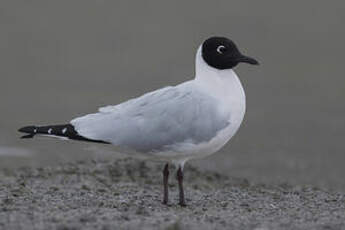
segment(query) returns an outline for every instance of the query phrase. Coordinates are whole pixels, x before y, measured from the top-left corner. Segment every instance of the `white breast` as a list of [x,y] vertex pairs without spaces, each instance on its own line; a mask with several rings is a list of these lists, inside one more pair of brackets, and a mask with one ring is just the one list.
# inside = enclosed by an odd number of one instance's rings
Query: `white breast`
[[198,151],[200,152],[194,157],[202,157],[216,152],[224,146],[233,136],[239,128],[243,120],[245,112],[246,107],[245,98],[245,94],[243,88],[239,79],[236,74],[233,70],[215,70],[215,73],[210,74],[204,77],[200,77],[197,81],[199,80],[198,84],[205,88],[208,92],[214,96],[220,101],[219,110],[224,113],[229,114],[229,126],[222,130],[212,139],[210,141],[199,146]]

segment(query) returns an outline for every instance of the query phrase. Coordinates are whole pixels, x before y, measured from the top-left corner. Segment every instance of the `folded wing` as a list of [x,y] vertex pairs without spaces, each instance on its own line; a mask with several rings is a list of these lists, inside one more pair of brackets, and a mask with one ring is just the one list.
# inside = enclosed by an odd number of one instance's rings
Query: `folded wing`
[[167,87],[144,95],[138,98],[130,100],[119,105],[100,108],[98,113],[91,114],[71,120],[71,123],[75,128],[79,135],[89,139],[100,140],[111,143],[117,146],[128,148],[140,152],[152,152],[163,151],[176,144],[187,143],[198,143],[208,141],[214,137],[217,133],[228,125],[228,115],[217,113],[218,106],[216,100],[193,87],[189,84],[184,84],[174,87]]

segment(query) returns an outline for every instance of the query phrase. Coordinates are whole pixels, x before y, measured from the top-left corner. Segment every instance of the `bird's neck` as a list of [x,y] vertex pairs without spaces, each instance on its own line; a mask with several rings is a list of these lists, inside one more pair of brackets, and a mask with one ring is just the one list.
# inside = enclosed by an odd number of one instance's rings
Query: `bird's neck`
[[236,73],[231,69],[220,70],[212,67],[207,64],[202,57],[201,52],[201,48],[200,46],[197,52],[195,66],[196,64],[195,78],[195,82],[203,88],[212,93],[214,96],[218,96],[223,98],[234,97],[244,97],[244,91],[242,87],[241,83]]

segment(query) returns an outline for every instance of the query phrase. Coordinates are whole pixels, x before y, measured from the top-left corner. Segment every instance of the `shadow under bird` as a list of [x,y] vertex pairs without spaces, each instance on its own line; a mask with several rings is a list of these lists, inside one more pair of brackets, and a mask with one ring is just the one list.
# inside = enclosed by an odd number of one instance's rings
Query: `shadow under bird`
[[241,53],[233,41],[224,37],[211,37],[203,42],[197,50],[195,68],[195,78],[175,86],[165,87],[119,104],[100,108],[97,112],[73,119],[68,124],[41,126],[27,126],[19,129],[19,131],[27,134],[21,138],[31,138],[37,135],[42,135],[74,140],[108,144],[123,148],[129,154],[134,152],[153,160],[164,162],[163,177],[164,190],[163,203],[168,205],[168,190],[169,164],[175,164],[177,168],[176,175],[179,187],[179,203],[182,207],[186,205],[183,186],[183,169],[185,162],[191,159],[204,157],[216,152],[227,143],[239,128],[245,113],[245,94],[240,81],[233,68],[240,63],[248,63],[254,65],[259,65],[256,60]]

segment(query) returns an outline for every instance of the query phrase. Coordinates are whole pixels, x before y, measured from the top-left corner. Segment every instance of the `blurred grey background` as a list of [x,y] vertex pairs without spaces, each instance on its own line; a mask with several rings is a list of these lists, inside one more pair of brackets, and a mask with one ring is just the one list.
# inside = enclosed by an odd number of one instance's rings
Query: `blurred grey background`
[[262,65],[257,67],[242,64],[236,68],[247,94],[247,113],[241,129],[228,145],[218,153],[206,159],[192,162],[206,169],[218,170],[228,175],[247,178],[252,182],[308,184],[329,188],[345,190],[344,169],[345,157],[345,63],[345,1],[276,1],[272,0],[256,1],[245,0],[229,1],[172,1],[48,0],[0,0],[0,101],[1,109],[0,132],[0,168],[23,166],[51,165],[56,163],[95,158],[115,158],[119,155],[112,153],[111,148],[79,142],[66,142],[50,139],[21,140],[16,130],[23,125],[63,123],[79,115],[96,111],[98,107],[110,104],[115,104],[166,85],[174,85],[194,77],[194,57],[196,49],[203,40],[213,35],[227,36],[235,41],[243,52],[258,59]]

